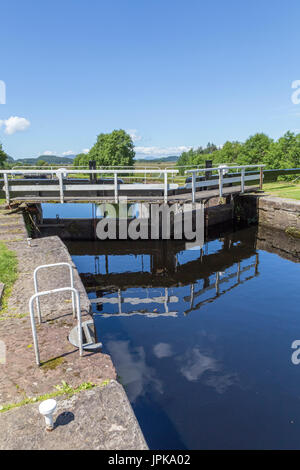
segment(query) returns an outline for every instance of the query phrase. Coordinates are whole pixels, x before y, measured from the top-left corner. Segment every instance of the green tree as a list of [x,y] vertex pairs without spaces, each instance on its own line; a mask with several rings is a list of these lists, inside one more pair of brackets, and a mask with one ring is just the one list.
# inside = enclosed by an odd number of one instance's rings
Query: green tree
[[293,132],[288,131],[283,137],[279,138],[277,142],[274,142],[269,151],[264,161],[268,168],[280,169],[291,168],[298,168],[300,165],[300,134],[295,135]]
[[192,149],[188,150],[190,151],[186,151],[181,154],[176,163],[177,168],[178,166],[179,174],[182,175],[183,175],[186,169],[185,166],[191,165],[193,164],[192,161],[193,157],[195,157],[196,153],[197,152]]
[[213,159],[214,154],[219,151],[216,145],[212,143],[208,143],[205,148],[201,147],[201,146],[196,149],[191,149],[188,151],[182,153],[177,161],[176,166],[179,167],[179,172],[182,176],[185,172],[186,168],[181,168],[184,166],[205,166],[205,161],[208,159]]
[[233,164],[237,164],[237,162],[240,156],[243,146],[244,145],[237,141],[227,141],[223,146],[222,148],[217,150],[214,154],[214,165],[216,165],[224,163]]
[[7,158],[7,154],[4,152],[1,142],[0,145],[0,166],[3,167],[5,162],[6,162]]
[[97,141],[88,154],[88,160],[95,160],[98,166],[133,166],[135,153],[132,138],[124,130],[120,129],[107,134],[101,134],[97,137]]
[[263,133],[258,133],[249,137],[244,143],[237,159],[237,165],[247,165],[263,163],[267,159],[273,143],[273,140]]
[[89,162],[90,159],[88,154],[82,153],[81,153],[77,155],[76,156],[73,161],[73,165],[76,166],[88,166]]

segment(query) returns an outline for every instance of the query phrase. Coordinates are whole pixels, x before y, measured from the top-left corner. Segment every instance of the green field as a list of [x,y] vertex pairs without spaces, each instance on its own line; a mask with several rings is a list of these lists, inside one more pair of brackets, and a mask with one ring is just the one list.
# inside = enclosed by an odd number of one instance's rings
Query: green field
[[264,191],[275,196],[286,198],[295,199],[300,200],[300,183],[298,184],[291,183],[285,182],[274,182],[270,183],[265,183],[263,186]]

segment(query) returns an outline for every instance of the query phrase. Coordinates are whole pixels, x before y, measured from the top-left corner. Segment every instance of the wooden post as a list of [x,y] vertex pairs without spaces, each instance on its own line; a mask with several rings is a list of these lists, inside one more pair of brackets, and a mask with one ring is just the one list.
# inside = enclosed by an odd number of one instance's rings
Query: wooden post
[[[212,162],[214,161],[210,160],[206,160],[205,163],[205,168],[212,168]],[[205,180],[209,180],[211,178],[212,174],[212,172],[210,171],[206,171],[205,174]]]
[[[96,162],[95,160],[91,160],[90,162],[89,160],[89,170],[96,170]],[[90,181],[91,183],[95,183],[96,181],[97,175],[93,173],[90,173],[89,175]]]
[[10,201],[9,188],[8,177],[7,173],[4,173],[4,186],[6,198],[7,205],[8,203],[9,205]]
[[264,189],[263,188],[263,167],[260,167],[260,190]]

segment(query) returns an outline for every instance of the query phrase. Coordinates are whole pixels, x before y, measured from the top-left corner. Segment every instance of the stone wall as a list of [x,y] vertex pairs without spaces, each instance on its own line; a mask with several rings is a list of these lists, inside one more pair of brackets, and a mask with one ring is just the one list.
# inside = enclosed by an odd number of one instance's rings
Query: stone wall
[[277,229],[286,231],[292,227],[297,230],[300,230],[300,201],[296,200],[264,195],[241,195],[235,198],[235,214],[238,219],[243,222],[253,222],[257,221],[260,225],[276,228]]

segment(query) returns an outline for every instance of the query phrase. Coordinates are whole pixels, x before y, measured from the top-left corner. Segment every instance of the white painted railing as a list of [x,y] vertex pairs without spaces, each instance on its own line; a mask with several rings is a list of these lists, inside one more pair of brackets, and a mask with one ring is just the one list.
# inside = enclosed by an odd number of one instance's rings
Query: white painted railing
[[[88,170],[63,168],[53,170],[45,169],[24,169],[0,170],[0,174],[3,174],[4,185],[3,189],[5,193],[6,201],[9,204],[11,197],[11,193],[36,193],[38,196],[39,191],[56,192],[59,194],[60,202],[63,203],[67,192],[74,191],[78,192],[95,191],[112,191],[114,195],[114,200],[117,204],[119,200],[119,191],[159,191],[163,193],[165,204],[168,200],[168,196],[169,190],[175,190],[179,188],[178,184],[170,182],[170,175],[174,180],[174,175],[178,174],[179,170],[175,169],[155,169],[151,168],[147,169],[129,168],[110,169],[104,168],[93,170]],[[242,194],[245,189],[245,182],[259,179],[261,189],[263,178],[263,169],[264,165],[248,165],[234,166],[220,165],[219,167],[209,168],[192,168],[185,171],[186,174],[191,174],[191,183],[186,183],[184,186],[187,190],[191,188],[192,194],[192,202],[195,202],[197,190],[217,186],[219,190],[219,196],[222,197],[224,185],[235,183],[240,183]],[[103,175],[103,180],[102,184],[91,181],[84,184],[80,181],[76,182],[76,178],[68,179],[68,175]],[[26,184],[19,181],[14,177],[23,175],[28,175],[39,176],[50,175],[56,181],[43,179],[28,179]],[[197,175],[208,172],[217,172],[217,174],[204,181],[197,180]],[[143,178],[143,182],[120,182],[120,178],[133,179]],[[157,182],[149,181],[155,178],[163,182]],[[231,173],[233,170],[239,170],[239,173]],[[258,168],[258,172],[254,172],[254,168]],[[113,181],[105,183],[105,179]],[[225,177],[224,178],[226,172],[231,172]],[[246,173],[246,169],[252,170]]]
[[[265,165],[248,165],[232,166],[228,166],[224,164],[218,167],[208,168],[202,168],[190,169],[185,171],[186,174],[191,173],[192,181],[186,184],[186,188],[191,188],[192,192],[192,202],[195,202],[197,189],[203,188],[207,188],[211,186],[218,186],[219,190],[219,197],[223,197],[223,189],[225,184],[236,183],[240,183],[241,189],[241,193],[243,193],[245,189],[245,182],[247,181],[260,180],[260,188],[262,189],[263,174],[263,170],[262,170]],[[215,178],[203,181],[197,181],[197,176],[200,173],[213,172],[217,170],[218,174]],[[255,173],[251,170],[250,174],[246,175],[246,168],[259,168],[259,172]],[[224,178],[224,176],[227,172],[231,172],[233,170],[240,170],[240,174],[236,173],[230,174]]]
[[[12,192],[36,192],[45,191],[58,192],[60,196],[60,202],[64,203],[65,192],[68,191],[113,190],[116,204],[119,199],[119,190],[134,191],[139,190],[154,191],[158,190],[163,191],[165,203],[168,199],[168,189],[178,189],[178,184],[170,183],[168,177],[178,173],[178,170],[174,169],[116,169],[77,170],[65,168],[61,168],[56,170],[0,170],[0,174],[3,174],[4,182],[3,190],[5,191],[6,203],[10,203],[10,196]],[[90,184],[68,183],[67,175],[76,175],[76,174],[99,175],[104,175],[108,179],[113,179],[113,184],[99,184],[91,182]],[[36,176],[43,175],[57,176],[58,184],[47,184],[47,180],[41,180],[35,179],[36,184],[17,184],[16,179],[10,179],[20,175],[32,175]],[[133,178],[137,175],[143,175],[147,174],[151,177],[155,176],[160,179],[163,179],[163,183],[120,183],[118,176],[123,176],[126,174]]]
[[61,288],[54,289],[47,291],[43,291],[36,293],[30,298],[29,303],[30,319],[31,323],[34,346],[36,360],[36,364],[40,366],[40,358],[36,328],[34,314],[34,301],[41,296],[57,293],[69,291],[75,296],[76,302],[76,306],[78,327],[79,352],[81,357],[83,353],[83,347],[81,321],[80,297],[78,290],[73,287],[65,287]]
[[[43,265],[41,265],[36,268],[35,268],[33,276],[34,280],[34,286],[36,295],[38,292],[38,279],[37,274],[41,269],[45,269],[53,267],[62,266],[67,266],[69,270],[70,276],[70,287],[74,289],[74,282],[73,269],[70,263],[64,262],[60,262],[58,263]],[[41,317],[40,306],[39,297],[36,297],[36,304],[39,322],[40,324],[41,322]],[[75,295],[73,291],[72,292],[72,301],[73,317],[75,317],[76,311],[75,299]]]

